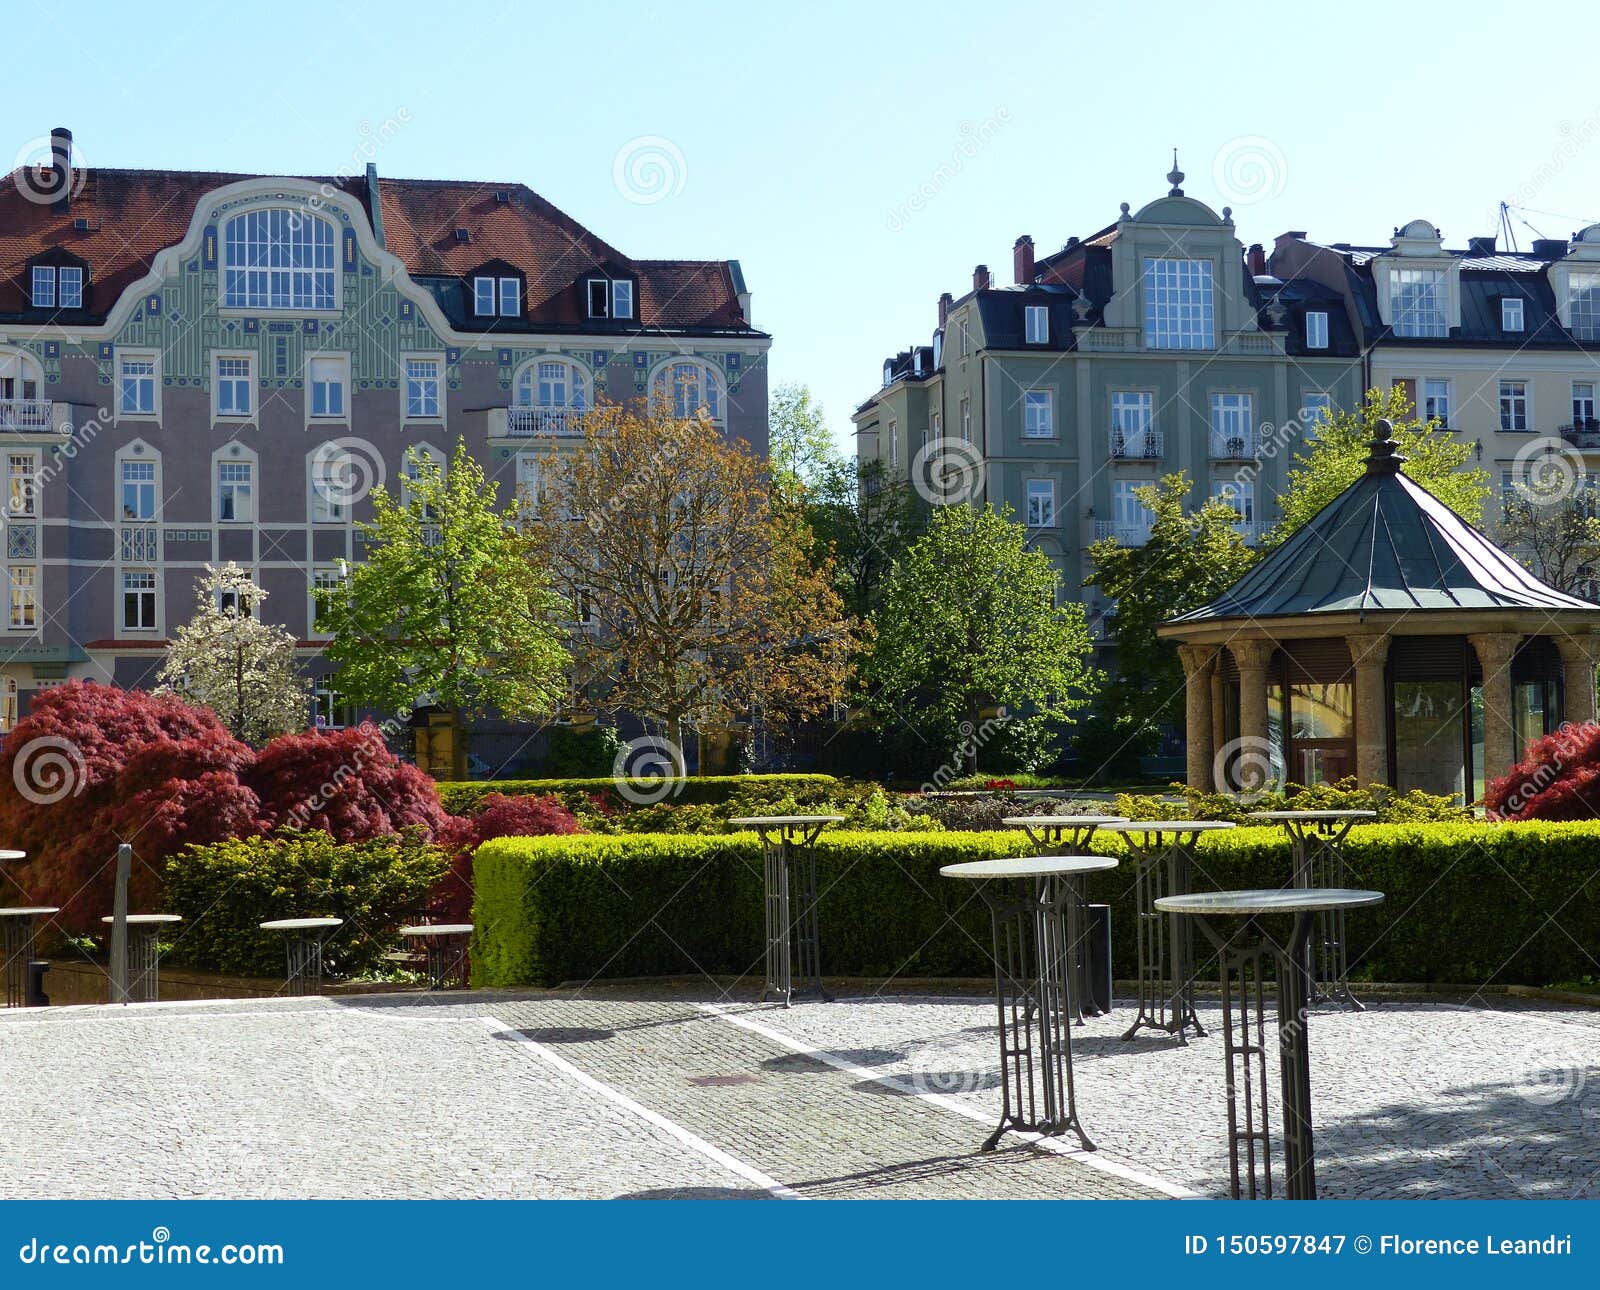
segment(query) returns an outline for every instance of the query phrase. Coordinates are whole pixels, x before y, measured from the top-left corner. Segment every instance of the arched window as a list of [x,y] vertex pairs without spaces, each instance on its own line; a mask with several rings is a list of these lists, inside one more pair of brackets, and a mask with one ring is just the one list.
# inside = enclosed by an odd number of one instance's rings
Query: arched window
[[564,433],[575,428],[568,425],[569,419],[575,422],[590,406],[589,375],[582,367],[568,359],[552,357],[538,359],[525,364],[517,374],[514,403],[508,419],[513,434],[547,433]]
[[653,392],[656,397],[668,399],[672,414],[681,418],[699,416],[703,410],[712,420],[721,421],[723,416],[724,388],[721,374],[714,368],[701,360],[683,359],[667,363],[656,373]]
[[331,222],[307,212],[282,208],[267,208],[241,212],[226,223],[224,235],[224,303],[227,307],[289,309],[334,309],[337,267],[334,232]]

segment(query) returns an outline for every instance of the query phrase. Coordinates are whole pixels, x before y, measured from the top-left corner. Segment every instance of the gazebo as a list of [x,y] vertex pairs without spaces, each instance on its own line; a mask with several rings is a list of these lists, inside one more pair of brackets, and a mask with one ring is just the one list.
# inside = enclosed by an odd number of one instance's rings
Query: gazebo
[[1213,602],[1163,623],[1158,635],[1177,642],[1186,677],[1187,781],[1201,791],[1258,788],[1265,778],[1310,785],[1345,778],[1478,799],[1486,781],[1506,772],[1529,740],[1595,715],[1595,665],[1600,653],[1600,606],[1545,585],[1403,473],[1398,447],[1382,422],[1362,477]]

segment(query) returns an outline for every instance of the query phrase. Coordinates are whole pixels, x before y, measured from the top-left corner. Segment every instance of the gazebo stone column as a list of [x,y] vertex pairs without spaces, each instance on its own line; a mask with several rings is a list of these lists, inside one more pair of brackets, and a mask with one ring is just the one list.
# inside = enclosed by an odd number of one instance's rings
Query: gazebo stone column
[[1597,655],[1600,651],[1600,639],[1591,633],[1569,634],[1557,630],[1552,636],[1562,661],[1564,702],[1562,718],[1565,723],[1580,724],[1593,722],[1597,718],[1595,672]]
[[1179,646],[1179,656],[1185,673],[1187,780],[1189,787],[1205,792],[1212,791],[1213,723],[1212,678],[1216,668],[1216,652],[1214,646],[1185,644]]
[[[1267,670],[1277,643],[1264,637],[1231,640],[1228,647],[1234,656],[1240,676],[1240,742],[1259,741],[1259,750],[1265,753],[1268,739],[1268,721],[1266,688]],[[1245,752],[1254,751],[1247,746]]]
[[1348,637],[1347,642],[1354,668],[1354,704],[1356,776],[1359,785],[1388,784],[1388,736],[1390,720],[1390,706],[1385,668],[1391,637],[1385,633]]
[[1226,703],[1225,684],[1219,652],[1210,673],[1211,701],[1211,724],[1213,759],[1225,742],[1226,716]]
[[1469,634],[1468,640],[1478,657],[1483,676],[1484,732],[1484,783],[1507,774],[1516,755],[1513,721],[1511,671],[1511,661],[1522,639],[1518,633]]

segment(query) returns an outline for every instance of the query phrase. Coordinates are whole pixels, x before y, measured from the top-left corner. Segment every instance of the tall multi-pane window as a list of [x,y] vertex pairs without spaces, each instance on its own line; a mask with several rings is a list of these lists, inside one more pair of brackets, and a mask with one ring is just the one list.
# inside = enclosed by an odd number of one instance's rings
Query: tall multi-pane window
[[517,499],[528,515],[537,516],[539,512],[540,490],[540,466],[538,456],[533,453],[518,453],[516,460],[516,477],[515,490]]
[[1585,381],[1572,383],[1572,410],[1574,429],[1595,429],[1596,411],[1595,382]]
[[216,359],[216,399],[218,416],[249,416],[252,411],[252,396],[251,361],[248,357],[236,356],[221,356]]
[[16,517],[34,517],[37,513],[37,473],[34,459],[29,453],[9,454],[7,460],[7,492],[6,515]]
[[120,506],[122,520],[151,520],[155,518],[156,466],[154,461],[126,460],[121,463],[120,474]]
[[617,280],[612,282],[612,317],[616,319],[632,319],[634,311],[634,293],[632,280]]
[[1049,340],[1049,315],[1047,306],[1030,305],[1025,307],[1025,341],[1030,344],[1046,344]]
[[1235,528],[1240,534],[1248,535],[1254,523],[1254,482],[1247,480],[1226,480],[1213,483],[1211,492],[1213,499],[1224,503],[1232,508],[1241,518]]
[[700,415],[702,411],[713,420],[721,420],[723,413],[723,395],[721,378],[709,365],[697,360],[685,360],[668,364],[655,377],[655,395],[669,399],[675,417],[686,418]]
[[1501,328],[1504,332],[1517,333],[1524,331],[1525,323],[1525,309],[1524,300],[1520,297],[1504,297],[1501,301]]
[[130,630],[153,630],[156,626],[156,614],[157,578],[153,570],[125,570],[122,575],[123,627]]
[[244,212],[227,221],[224,233],[224,305],[241,308],[328,309],[334,308],[337,265],[332,224],[307,212],[274,208]]
[[313,523],[341,523],[346,517],[346,501],[354,479],[355,462],[351,456],[342,452],[335,444],[324,444],[312,454],[309,465],[310,483],[311,517]]
[[1031,478],[1026,481],[1026,493],[1025,522],[1028,527],[1053,527],[1055,523],[1055,485],[1052,479]]
[[1331,415],[1332,405],[1331,393],[1323,391],[1308,391],[1303,396],[1301,410],[1301,420],[1306,436],[1314,438],[1319,428],[1326,423]]
[[1053,392],[1046,390],[1029,390],[1024,393],[1024,435],[1029,438],[1051,438],[1055,432],[1053,409]]
[[45,266],[34,266],[31,275],[31,303],[34,308],[54,308],[56,304],[56,268]]
[[1141,457],[1149,455],[1153,446],[1150,435],[1153,421],[1153,394],[1148,391],[1113,391],[1111,395],[1112,450],[1115,455]]
[[123,356],[119,365],[119,412],[125,415],[148,415],[154,413],[156,365],[154,358],[142,356]]
[[443,478],[444,468],[432,452],[426,449],[418,449],[407,453],[402,469],[402,502],[408,508],[419,508],[420,518],[426,522],[431,522],[437,519],[433,506],[423,502],[418,494],[417,486],[431,466]]
[[1600,273],[1573,273],[1568,276],[1568,288],[1570,307],[1570,330],[1576,338],[1584,340],[1600,340]]
[[440,417],[440,360],[429,358],[406,358],[405,363],[406,417],[417,419],[433,419]]
[[1443,427],[1448,428],[1450,423],[1450,384],[1447,379],[1435,378],[1428,378],[1423,381],[1423,411],[1425,420],[1437,420]]
[[1211,456],[1218,458],[1236,458],[1252,456],[1254,452],[1253,431],[1253,399],[1250,394],[1228,393],[1213,393],[1211,397]]
[[1329,314],[1325,311],[1308,311],[1305,316],[1306,347],[1310,349],[1327,349],[1329,344]]
[[346,414],[346,367],[343,359],[329,357],[313,357],[308,363],[308,380],[311,401],[310,416],[320,418],[343,418]]
[[37,624],[36,585],[37,572],[33,566],[12,566],[9,572],[9,626],[14,630],[33,630]]
[[1214,348],[1213,264],[1210,260],[1150,258],[1144,261],[1143,274],[1144,341],[1148,347],[1167,349]]
[[1444,295],[1444,274],[1438,270],[1396,269],[1390,273],[1390,296],[1392,328],[1395,335],[1405,337],[1443,337],[1449,334]]
[[253,462],[218,462],[217,489],[217,517],[220,522],[251,522],[255,516],[253,492]]
[[58,271],[59,293],[59,307],[63,309],[77,309],[82,307],[83,299],[83,268],[74,266],[63,266]]
[[309,589],[308,626],[315,631],[322,604],[338,589],[345,585],[342,570],[336,566],[321,566],[314,569],[311,584]]
[[474,279],[474,315],[479,316],[492,316],[496,314],[496,279],[488,276],[479,276]]
[[1507,432],[1523,432],[1529,429],[1527,382],[1518,380],[1501,380],[1499,384],[1500,429]]
[[516,277],[503,277],[498,280],[499,298],[499,312],[502,317],[518,317],[521,312],[521,283]]
[[1134,490],[1152,486],[1155,481],[1150,479],[1134,480],[1119,480],[1113,482],[1112,492],[1113,508],[1113,532],[1118,540],[1127,543],[1142,543],[1147,540],[1154,520],[1154,513],[1141,502]]

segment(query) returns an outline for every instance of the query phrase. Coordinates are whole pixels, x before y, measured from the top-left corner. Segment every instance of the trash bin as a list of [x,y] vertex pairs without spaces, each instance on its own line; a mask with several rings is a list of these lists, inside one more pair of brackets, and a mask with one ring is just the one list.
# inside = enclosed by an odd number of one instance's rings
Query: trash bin
[[28,970],[26,996],[26,1007],[41,1007],[49,1005],[49,998],[44,989],[44,978],[51,965],[48,961],[32,960],[28,963]]
[[1091,904],[1087,907],[1088,917],[1087,974],[1087,991],[1092,1011],[1102,1014],[1109,1013],[1113,1005],[1113,987],[1111,937],[1111,912],[1109,904]]

